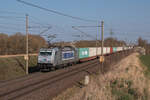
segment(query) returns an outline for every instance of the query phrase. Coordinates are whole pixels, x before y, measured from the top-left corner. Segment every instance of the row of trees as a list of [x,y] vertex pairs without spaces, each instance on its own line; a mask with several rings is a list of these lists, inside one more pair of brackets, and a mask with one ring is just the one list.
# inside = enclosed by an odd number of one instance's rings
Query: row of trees
[[[22,54],[26,53],[26,36],[24,34],[18,33],[12,35],[8,35],[3,33],[0,33],[0,55],[18,54]],[[53,45],[58,46],[73,45],[77,47],[92,47],[101,46],[101,42],[99,39],[96,44],[96,40],[86,40],[76,41],[72,43],[70,42],[60,42],[54,43],[50,45],[48,45],[47,41],[42,37],[38,35],[33,35],[29,34],[29,53],[37,53],[41,47],[48,47]],[[104,41],[104,46],[113,46],[111,47],[116,46],[114,47],[122,46],[126,46],[126,45],[125,41],[118,40],[114,38],[110,37],[111,38],[106,38]],[[145,40],[141,38],[139,38],[138,41],[138,46],[142,47],[146,49],[146,54],[150,54],[150,44]]]
[[150,43],[147,42],[149,41],[142,39],[141,36],[138,40],[138,46],[145,48],[146,52],[146,54],[150,54]]
[[[79,40],[81,41],[67,42],[60,42],[58,44],[58,42],[54,44],[60,46],[60,45],[63,46],[70,45],[74,45],[76,47],[96,47],[97,45],[97,47],[101,46],[101,41],[99,40],[95,41],[97,40]],[[113,47],[126,46],[126,43],[124,41],[118,40],[114,38],[113,38],[109,37],[111,38],[106,38],[104,41],[104,46],[106,46],[111,47],[109,46]]]
[[[0,33],[0,55],[16,54],[24,54],[26,51],[26,36],[20,33],[17,33],[13,35],[9,35],[2,33]],[[34,53],[38,52],[39,48],[44,47],[48,46],[47,45],[47,44],[44,38],[38,35],[31,35],[30,33],[29,38],[29,53]]]

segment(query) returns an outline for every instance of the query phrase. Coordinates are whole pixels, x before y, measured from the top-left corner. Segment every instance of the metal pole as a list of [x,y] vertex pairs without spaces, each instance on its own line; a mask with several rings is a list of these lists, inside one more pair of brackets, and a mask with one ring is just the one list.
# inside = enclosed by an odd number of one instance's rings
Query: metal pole
[[[101,55],[103,60],[104,60],[103,52],[104,42],[104,21],[101,21],[101,44],[102,42],[101,47]],[[102,61],[102,73],[103,71],[103,63],[104,61]]]
[[97,48],[98,50],[97,41],[97,32],[96,35],[96,57],[97,55],[97,50],[98,52]]
[[28,76],[28,60],[29,56],[28,51],[28,14],[26,14],[26,73]]

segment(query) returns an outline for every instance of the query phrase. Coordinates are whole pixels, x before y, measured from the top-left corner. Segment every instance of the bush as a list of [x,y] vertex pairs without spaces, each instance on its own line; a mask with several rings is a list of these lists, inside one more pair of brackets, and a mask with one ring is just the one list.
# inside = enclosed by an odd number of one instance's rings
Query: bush
[[114,80],[110,85],[112,89],[111,91],[114,96],[115,96],[117,100],[136,100],[138,97],[136,89],[132,88],[131,89],[132,83],[132,81],[130,80],[125,80],[121,79],[123,80]]

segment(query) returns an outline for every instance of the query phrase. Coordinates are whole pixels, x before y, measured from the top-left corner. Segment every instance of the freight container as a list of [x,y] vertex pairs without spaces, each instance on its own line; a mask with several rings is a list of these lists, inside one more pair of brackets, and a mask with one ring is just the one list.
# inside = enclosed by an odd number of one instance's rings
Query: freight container
[[129,48],[125,47],[122,47],[125,49],[123,50],[127,50]]
[[89,48],[79,48],[78,52],[79,50],[79,58],[85,58],[89,57]]
[[113,53],[113,47],[110,47],[110,53]]
[[98,47],[97,51],[97,55],[101,55],[101,47]]
[[123,50],[126,50],[126,47],[123,47]]
[[113,52],[117,52],[117,48],[115,47],[113,47]]
[[96,55],[96,48],[89,48],[89,57],[97,56]]
[[103,47],[103,54],[106,54],[107,52],[106,47]]
[[123,47],[117,47],[117,51],[122,51],[123,49]]
[[109,54],[110,52],[110,47],[106,47],[106,53]]

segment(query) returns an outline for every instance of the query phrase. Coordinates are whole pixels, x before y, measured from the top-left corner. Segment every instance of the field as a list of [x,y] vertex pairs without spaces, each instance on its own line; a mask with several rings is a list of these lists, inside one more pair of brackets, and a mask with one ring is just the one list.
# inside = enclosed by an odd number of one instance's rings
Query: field
[[145,66],[147,70],[145,72],[146,75],[150,77],[150,55],[142,55],[144,56],[140,56],[140,59],[141,61]]
[[[25,57],[12,57],[10,58],[0,58],[0,80],[7,80],[22,76],[26,75],[25,74],[25,63],[26,65],[24,58]],[[29,59],[29,72],[32,73],[37,71],[39,69],[36,67],[37,63],[37,56],[30,56]]]
[[140,57],[141,60],[143,64],[147,66],[150,71],[150,55],[144,55]]

